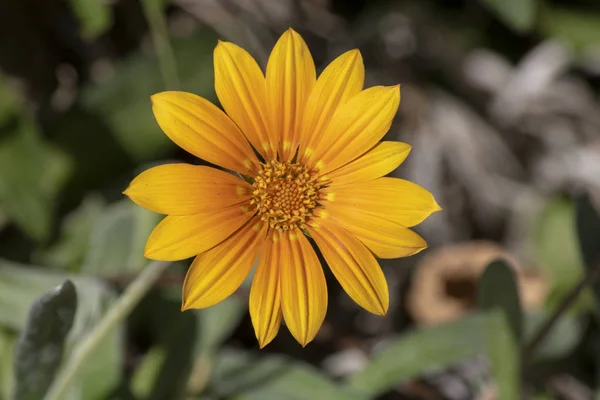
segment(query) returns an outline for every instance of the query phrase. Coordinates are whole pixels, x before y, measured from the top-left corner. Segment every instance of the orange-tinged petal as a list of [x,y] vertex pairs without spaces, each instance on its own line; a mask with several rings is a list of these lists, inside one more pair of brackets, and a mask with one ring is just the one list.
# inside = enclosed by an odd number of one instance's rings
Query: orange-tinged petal
[[205,308],[216,304],[228,297],[238,289],[250,272],[257,258],[266,233],[266,225],[254,218],[249,221],[239,230],[211,249],[197,256],[187,272],[183,287],[183,297],[182,310],[193,308],[198,309]]
[[307,344],[313,340],[322,324],[327,310],[327,287],[324,273],[317,256],[308,240],[300,230],[295,229],[282,233],[281,271],[282,311],[287,326],[294,338],[303,346]]
[[280,38],[271,52],[266,71],[267,93],[272,119],[271,131],[273,136],[278,138],[279,145],[278,150],[281,157],[284,161],[291,160],[295,154],[300,134],[299,130],[307,100],[316,80],[316,72],[314,63],[308,47],[300,35],[290,28]]
[[220,41],[214,51],[215,81],[215,90],[221,104],[229,116],[240,128],[244,134],[257,151],[264,157],[270,158],[275,154],[277,142],[269,138],[268,131],[266,88],[265,78],[260,68],[254,59],[247,51],[232,43]]
[[326,208],[332,211],[356,210],[368,215],[373,215],[396,222],[407,227],[411,227],[420,223],[433,213],[441,209],[430,192],[418,185],[402,179],[386,177],[358,184],[352,184],[340,186],[331,186],[323,190]]
[[387,283],[384,275],[374,256],[360,240],[330,219],[326,218],[319,218],[312,221],[308,230],[315,241],[330,268],[344,290],[355,302],[368,311],[380,315],[385,315],[389,305],[389,296]]
[[240,205],[235,205],[219,209],[209,210],[198,214],[182,216],[168,216],[163,219],[152,232],[146,244],[145,255],[149,259],[171,261],[182,260],[203,253],[220,243],[241,227],[252,216],[248,211],[248,203]]
[[205,211],[241,203],[251,197],[252,187],[244,181],[229,173],[209,167],[186,164],[167,164],[151,168],[138,175],[123,193],[140,206],[157,213],[173,215],[190,215]]
[[303,119],[300,139],[299,154],[300,161],[306,163],[310,158],[313,151],[320,143],[325,129],[331,120],[338,107],[344,104],[352,97],[360,92],[363,88],[365,71],[361,54],[358,50],[351,50],[341,55],[329,64],[320,75],[309,97]]
[[401,142],[385,141],[378,144],[360,157],[328,174],[324,178],[330,181],[332,185],[342,185],[373,180],[384,176],[396,169],[407,157],[411,149],[411,145]]
[[158,124],[168,137],[179,146],[190,153],[211,163],[245,174],[257,168],[259,162],[246,139],[235,123],[221,110],[207,100],[193,94],[184,92],[169,91],[156,94],[151,97],[153,111]]
[[251,319],[260,348],[262,348],[272,341],[278,333],[280,327],[282,314],[281,305],[280,271],[281,267],[281,243],[279,233],[273,230],[270,230],[263,245],[255,274],[253,278],[249,299],[249,307]]
[[333,209],[330,214],[332,219],[341,226],[353,234],[375,254],[378,258],[394,258],[411,256],[425,249],[427,245],[423,238],[416,233],[405,227],[395,222],[373,215],[364,214],[357,210],[347,209]]
[[323,175],[353,160],[378,143],[389,129],[396,113],[400,102],[400,86],[387,87],[377,86],[366,89],[352,98],[337,110],[330,123],[322,136],[321,142],[313,149],[312,160]]

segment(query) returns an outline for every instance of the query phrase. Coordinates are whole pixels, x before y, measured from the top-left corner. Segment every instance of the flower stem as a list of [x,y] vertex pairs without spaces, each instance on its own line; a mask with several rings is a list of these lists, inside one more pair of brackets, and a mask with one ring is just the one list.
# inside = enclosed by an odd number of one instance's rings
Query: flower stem
[[145,17],[148,23],[151,34],[154,47],[158,60],[159,68],[165,85],[165,89],[170,90],[175,90],[179,89],[179,79],[177,71],[177,66],[169,38],[167,27],[163,11],[166,2],[161,0],[142,0],[141,3]]
[[96,347],[117,324],[126,318],[143,297],[152,287],[170,263],[157,261],[152,261],[147,266],[127,288],[118,300],[114,305],[99,322],[93,330],[75,346],[75,347],[46,394],[43,400],[60,400],[65,398],[65,393],[70,386],[73,379],[79,370],[85,363],[90,355]]

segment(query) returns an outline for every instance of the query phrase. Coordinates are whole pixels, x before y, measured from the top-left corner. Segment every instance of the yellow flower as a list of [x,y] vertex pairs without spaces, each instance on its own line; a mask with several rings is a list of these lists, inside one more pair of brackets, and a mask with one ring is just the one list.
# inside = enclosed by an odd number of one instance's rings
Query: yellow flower
[[314,62],[302,36],[290,29],[281,36],[270,55],[265,75],[249,53],[232,43],[219,42],[214,52],[216,93],[225,112],[201,97],[186,92],[163,92],[152,96],[153,112],[160,127],[176,144],[192,154],[237,174],[209,167],[184,164],[169,164],[152,168],[137,176],[124,193],[142,207],[167,215],[149,237],[145,251],[146,257],[158,260],[182,260],[196,255],[184,281],[182,310],[209,307],[223,300],[239,288],[258,260],[249,298],[249,308],[258,342],[262,348],[276,336],[283,317],[292,335],[303,346],[313,340],[325,317],[328,299],[324,272],[308,237],[314,240],[333,274],[350,297],[366,310],[379,315],[385,315],[389,303],[387,283],[375,257],[394,258],[412,255],[426,248],[425,240],[409,229],[440,209],[431,194],[420,186],[404,180],[384,176],[399,166],[412,148],[405,143],[380,141],[389,129],[400,102],[400,86],[376,86],[363,90],[364,68],[359,50],[348,51],[329,64],[317,79]]

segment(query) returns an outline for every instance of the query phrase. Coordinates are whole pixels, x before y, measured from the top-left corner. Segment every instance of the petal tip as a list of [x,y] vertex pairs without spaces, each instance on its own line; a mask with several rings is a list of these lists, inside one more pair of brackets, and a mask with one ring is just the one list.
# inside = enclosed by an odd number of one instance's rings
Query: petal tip
[[271,343],[275,336],[268,337],[270,336],[261,337],[257,335],[256,337],[259,345],[259,349],[263,349],[264,348],[269,344]]
[[376,309],[372,311],[374,312],[373,313],[379,316],[384,317],[386,316],[388,311],[389,305],[389,303],[384,303],[386,304],[380,303]]
[[348,50],[350,51],[348,53],[352,56],[356,58],[356,61],[358,61],[362,62],[362,55],[359,49],[355,48],[357,49]]
[[145,247],[144,250],[144,257],[148,259],[160,261],[160,259],[161,258],[157,257],[157,249],[149,247],[148,242],[147,242]]
[[229,42],[220,40],[217,40],[217,45],[215,47],[215,51],[222,49],[223,49],[232,43]]

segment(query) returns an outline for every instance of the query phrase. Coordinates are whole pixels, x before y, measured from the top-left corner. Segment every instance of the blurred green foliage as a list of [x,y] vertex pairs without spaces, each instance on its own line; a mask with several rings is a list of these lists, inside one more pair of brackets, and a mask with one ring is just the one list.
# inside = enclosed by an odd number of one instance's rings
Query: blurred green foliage
[[[152,115],[149,97],[158,91],[183,88],[214,101],[212,51],[219,35],[204,25],[190,34],[168,39],[164,17],[167,1],[144,1],[154,51],[141,47],[113,60],[101,78],[84,80],[75,95],[72,106],[45,121],[28,105],[27,96],[10,86],[5,75],[0,77],[0,233],[7,239],[0,243],[0,400],[39,399],[75,346],[95,328],[122,290],[149,262],[142,256],[146,238],[161,217],[139,208],[119,195],[132,175],[153,163],[175,155],[176,148],[160,130]],[[531,360],[523,360],[522,348],[529,342],[598,258],[600,219],[588,198],[574,202],[566,197],[551,199],[537,218],[532,241],[537,253],[536,261],[551,278],[550,294],[543,309],[532,313],[522,310],[512,267],[503,261],[491,262],[479,283],[478,309],[460,320],[437,326],[394,332],[359,372],[337,381],[320,368],[293,357],[249,350],[238,330],[248,328],[246,296],[234,297],[206,310],[179,312],[183,266],[178,263],[122,324],[117,324],[97,346],[90,360],[78,372],[66,400],[141,399],[254,399],[259,400],[370,399],[382,396],[408,380],[480,354],[486,355],[501,400],[515,400],[521,396],[523,369],[532,364],[554,365],[571,356],[589,335],[597,335],[588,312],[598,310],[589,291],[584,291],[567,315],[563,315],[541,343]],[[564,40],[581,54],[600,44],[600,13],[555,6],[548,1],[524,0],[480,0],[481,5],[502,24],[523,36],[527,33]],[[78,24],[78,34],[89,44],[107,35],[118,22],[115,4],[98,0],[69,0],[69,4]]]

